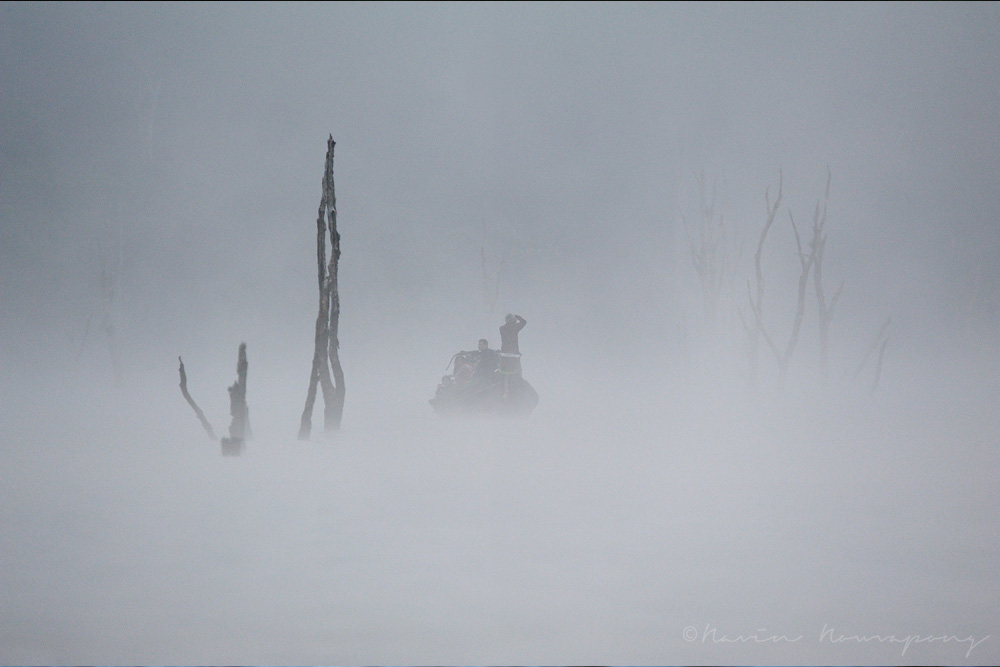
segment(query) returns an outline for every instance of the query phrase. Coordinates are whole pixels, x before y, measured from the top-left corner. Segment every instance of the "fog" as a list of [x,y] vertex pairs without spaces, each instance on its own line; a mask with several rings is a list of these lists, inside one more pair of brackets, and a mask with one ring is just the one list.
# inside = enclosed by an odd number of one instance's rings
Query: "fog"
[[[0,664],[995,664],[1000,661],[998,332],[1000,319],[1000,10],[995,3],[842,4],[838,3],[99,4],[6,2],[0,10]],[[341,359],[347,383],[342,429],[325,433],[317,405],[311,441],[296,439],[309,380],[317,306],[315,228],[327,136],[336,139]],[[506,312],[527,318],[520,336],[523,372],[541,397],[530,418],[442,419],[428,405],[452,355],[486,337],[495,348]],[[178,391],[178,355],[184,358],[189,390],[219,434],[226,433],[239,343],[248,344],[248,400],[254,436],[239,457],[223,457]],[[825,364],[814,273],[809,274],[798,337],[793,337],[801,262],[810,253],[814,216],[826,208],[822,287],[832,310]],[[719,280],[703,291],[695,255],[706,246]],[[781,200],[761,249],[759,282],[754,255],[780,186]]]

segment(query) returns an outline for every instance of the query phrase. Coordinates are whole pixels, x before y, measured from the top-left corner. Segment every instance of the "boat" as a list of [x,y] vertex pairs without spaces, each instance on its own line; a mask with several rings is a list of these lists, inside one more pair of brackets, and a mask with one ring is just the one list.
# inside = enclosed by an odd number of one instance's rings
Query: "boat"
[[452,356],[446,369],[452,369],[451,373],[442,377],[434,396],[428,401],[438,415],[448,416],[496,415],[513,417],[530,415],[538,404],[538,394],[528,381],[521,375],[520,354],[498,352],[498,363],[495,369],[477,373],[478,351],[467,352],[461,351]]

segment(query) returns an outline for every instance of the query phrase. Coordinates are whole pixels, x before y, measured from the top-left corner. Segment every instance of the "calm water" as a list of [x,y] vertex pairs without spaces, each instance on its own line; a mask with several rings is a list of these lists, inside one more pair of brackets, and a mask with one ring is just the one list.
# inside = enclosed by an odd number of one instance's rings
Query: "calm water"
[[209,442],[175,389],[163,391],[164,407],[148,419],[102,418],[100,396],[60,417],[37,421],[27,412],[10,410],[2,429],[0,662],[7,664],[98,664],[716,663],[996,663],[1000,657],[995,601],[998,597],[998,442],[986,426],[993,412],[987,402],[944,402],[931,411],[905,397],[807,409],[793,400],[764,405],[716,407],[652,394],[618,407],[546,397],[529,421],[441,421],[423,406],[350,405],[342,433],[303,443],[293,439],[297,420],[257,408],[254,439],[240,458],[221,457],[219,444]]

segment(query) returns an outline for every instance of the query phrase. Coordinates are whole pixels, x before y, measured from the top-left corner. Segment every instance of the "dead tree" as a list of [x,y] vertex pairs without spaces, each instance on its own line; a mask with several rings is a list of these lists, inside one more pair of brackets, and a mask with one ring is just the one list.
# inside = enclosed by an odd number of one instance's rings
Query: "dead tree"
[[249,412],[246,400],[247,378],[247,370],[246,343],[241,343],[238,350],[237,379],[228,389],[230,400],[230,412],[232,419],[229,429],[229,436],[221,439],[222,450],[224,455],[237,455],[242,451],[245,440],[250,437],[249,418]]
[[831,175],[828,167],[826,187],[822,204],[817,202],[813,220],[812,239],[810,245],[814,263],[813,270],[814,284],[817,304],[820,340],[821,368],[824,378],[828,375],[829,329],[835,307],[841,294],[844,285],[842,281],[831,299],[827,302],[823,286],[822,277],[823,260],[826,240],[824,229],[827,216],[827,208],[830,189]]
[[209,437],[213,442],[218,440],[213,428],[206,418],[203,412],[195,402],[189,393],[187,387],[187,381],[184,364],[180,356],[179,357],[180,389],[187,403],[191,406],[205,431]]
[[699,173],[697,177],[699,188],[699,217],[696,230],[682,213],[681,218],[684,228],[693,266],[698,276],[704,309],[705,325],[708,333],[714,332],[715,328],[719,301],[726,277],[730,275],[735,267],[729,255],[728,237],[723,214],[717,210],[717,187],[714,181],[710,193],[707,187],[705,173]]
[[[245,343],[241,343],[238,350],[237,379],[228,389],[230,400],[230,411],[232,419],[229,429],[229,436],[221,439],[222,451],[224,455],[237,455],[243,450],[244,442],[252,438],[249,416],[249,411],[246,399],[247,387],[247,372],[248,366]],[[219,441],[213,428],[200,408],[193,399],[187,389],[187,379],[184,365],[182,359],[178,357],[179,363],[180,389],[187,403],[191,406],[205,431],[212,441]]]
[[800,234],[791,211],[789,211],[790,224],[795,237],[800,269],[798,283],[796,311],[787,343],[780,349],[764,322],[762,314],[763,280],[761,265],[762,248],[768,231],[774,220],[781,199],[781,186],[779,180],[779,192],[773,208],[770,204],[768,192],[765,193],[768,210],[768,219],[761,233],[755,258],[755,274],[757,282],[756,300],[750,294],[750,301],[755,323],[755,336],[758,331],[771,350],[778,366],[778,379],[779,387],[783,385],[790,361],[797,345],[804,316],[806,294],[809,276],[815,259],[815,246],[807,255],[803,250]]
[[761,258],[765,239],[769,230],[773,223],[782,199],[783,181],[783,176],[779,170],[779,183],[777,195],[773,205],[770,200],[770,188],[765,188],[765,199],[767,215],[766,221],[758,240],[755,256],[755,293],[751,293],[750,280],[746,282],[753,321],[749,323],[740,310],[740,316],[746,338],[746,348],[748,360],[748,386],[752,387],[756,385],[759,367],[759,341],[762,329],[764,283]]
[[[831,322],[844,287],[843,280],[828,300],[823,281],[823,265],[827,238],[825,230],[832,174],[827,167],[827,178],[823,197],[816,202],[812,225],[812,237],[805,249],[792,212],[788,212],[790,224],[795,240],[800,269],[798,280],[797,300],[794,318],[788,338],[784,345],[779,345],[765,321],[763,302],[765,281],[762,266],[762,255],[767,236],[776,218],[782,200],[782,178],[780,172],[777,196],[772,204],[769,189],[765,189],[765,197],[767,217],[759,237],[754,262],[754,285],[747,279],[747,295],[750,307],[750,317],[745,316],[742,309],[737,309],[744,329],[748,367],[748,386],[753,387],[756,383],[759,369],[758,354],[761,338],[771,351],[777,364],[779,389],[784,385],[791,359],[798,344],[805,313],[805,306],[810,277],[815,294],[819,332],[821,372],[825,379],[828,375]],[[886,333],[889,323],[887,319],[854,372],[855,379],[861,375],[872,357],[876,359],[871,391],[875,391],[879,382],[888,338]],[[850,370],[843,376],[847,380]]]
[[[813,275],[817,306],[820,341],[821,367],[824,379],[828,376],[829,331],[834,310],[839,300],[844,285],[843,280],[828,303],[826,299],[822,279],[822,270],[826,239],[824,228],[826,221],[831,179],[830,171],[828,166],[826,187],[822,201],[817,202],[814,214],[812,240],[810,244],[813,261]],[[869,391],[874,392],[879,384],[885,351],[889,340],[886,332],[892,319],[887,317],[855,371],[854,375],[856,379],[863,371],[873,354],[877,352],[874,375]]]
[[113,239],[111,233],[105,224],[105,229],[97,240],[97,254],[99,265],[99,276],[100,308],[99,313],[91,312],[84,325],[82,341],[75,360],[80,361],[87,346],[92,322],[95,316],[99,314],[99,326],[106,340],[114,381],[120,385],[122,378],[120,345],[116,329],[116,323],[120,317],[120,291],[125,260],[124,246],[120,224]]
[[[337,230],[336,205],[333,171],[333,164],[335,143],[331,135],[328,139],[327,151],[322,186],[322,192],[317,221],[317,258],[319,305],[315,328],[313,361],[305,406],[300,421],[299,440],[308,440],[311,432],[312,413],[318,386],[322,387],[324,402],[324,425],[326,431],[339,430],[343,410],[345,391],[343,371],[339,359],[339,340],[338,336],[340,305],[337,275],[340,255],[340,236]],[[329,264],[326,260],[326,237],[329,232],[331,249]]]

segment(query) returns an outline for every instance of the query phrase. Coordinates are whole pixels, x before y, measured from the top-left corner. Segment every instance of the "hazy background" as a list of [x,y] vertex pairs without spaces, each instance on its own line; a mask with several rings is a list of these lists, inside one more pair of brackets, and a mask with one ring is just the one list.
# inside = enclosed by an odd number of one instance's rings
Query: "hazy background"
[[[1000,657],[997,509],[1000,274],[1000,8],[996,3],[752,4],[43,4],[5,2],[0,15],[0,663],[455,663],[996,662]],[[798,265],[787,212],[806,230],[830,169],[825,276],[828,295],[844,284],[831,331],[830,380],[819,381],[816,310],[811,287],[799,345],[782,392],[766,347],[757,391],[747,391],[740,324],[756,241],[781,174],[784,199],[764,253],[768,325],[784,340],[791,325]],[[335,171],[342,248],[340,340],[348,389],[341,435],[294,441],[309,376],[316,310],[315,229],[326,137],[337,140]],[[440,422],[427,404],[451,354],[485,336],[498,347],[498,327],[509,310],[529,320],[521,336],[524,372],[541,396],[539,408],[526,422]],[[718,204],[740,256],[718,327],[707,331],[682,222],[697,220],[700,172],[718,187]],[[248,342],[250,408],[256,439],[241,459],[222,459],[177,390],[177,355],[184,355],[190,390],[218,431],[224,433],[239,342]],[[954,641],[910,645],[817,641],[825,623],[846,634],[991,636],[969,654]],[[682,630],[712,623],[722,634],[805,635],[797,642],[685,642]],[[889,315],[888,344],[877,392],[872,362],[853,380],[853,372]],[[483,256],[491,280],[503,262],[494,312],[484,303]]]

